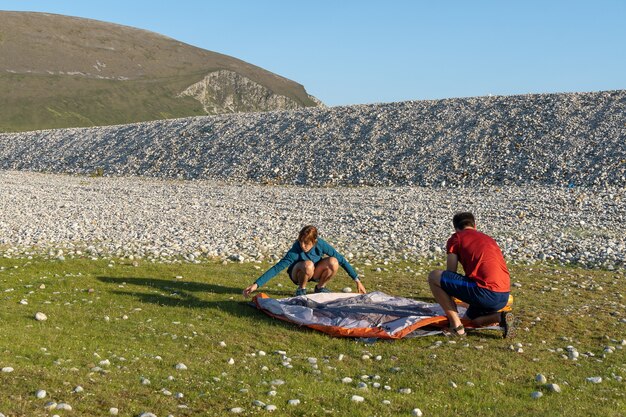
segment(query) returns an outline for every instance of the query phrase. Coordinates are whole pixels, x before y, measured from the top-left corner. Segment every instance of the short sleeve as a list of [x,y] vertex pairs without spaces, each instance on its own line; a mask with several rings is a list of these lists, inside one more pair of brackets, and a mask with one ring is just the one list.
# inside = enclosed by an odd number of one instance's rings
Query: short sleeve
[[455,232],[448,240],[446,244],[446,253],[452,253],[458,255],[459,253],[459,241],[458,236]]

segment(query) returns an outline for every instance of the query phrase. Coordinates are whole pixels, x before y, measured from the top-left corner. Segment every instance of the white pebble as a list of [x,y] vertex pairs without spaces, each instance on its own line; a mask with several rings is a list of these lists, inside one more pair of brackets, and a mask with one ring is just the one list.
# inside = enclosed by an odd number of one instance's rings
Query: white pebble
[[73,391],[75,393],[80,393],[84,391],[83,387],[81,386],[76,386]]
[[41,312],[37,312],[35,315],[35,319],[38,321],[43,321],[47,320],[47,316],[43,313]]
[[266,352],[261,350],[260,350],[257,352],[258,356],[266,356]]
[[349,377],[346,377],[342,378],[341,382],[345,384],[347,384],[352,383],[353,379]]
[[240,407],[234,407],[236,408],[231,408],[230,411],[232,413],[237,413],[235,414],[241,413],[245,410],[244,409]]
[[219,344],[221,347],[226,347],[226,343],[224,341],[220,341]]
[[252,402],[252,406],[253,405],[257,407],[265,407],[266,404],[263,402],[259,400],[255,400]]
[[343,293],[350,293],[352,292],[352,288],[350,287],[344,287],[342,290]]
[[422,411],[418,408],[416,408],[412,410],[412,415],[418,417],[422,417],[423,415]]
[[547,382],[547,378],[542,374],[537,374],[535,378],[535,381],[540,384],[545,384]]
[[44,406],[44,408],[48,410],[52,410],[56,408],[57,404],[57,403],[53,401],[48,401]]
[[109,414],[112,415],[116,416],[120,413],[119,412],[118,408],[114,407],[111,407],[109,410]]
[[35,394],[36,398],[41,399],[45,398],[47,396],[47,392],[44,390],[38,390]]
[[58,403],[56,407],[57,410],[72,411],[72,408],[70,404],[66,403]]
[[175,369],[180,370],[186,370],[188,369],[186,365],[183,363],[179,363],[175,365]]
[[536,399],[538,399],[542,397],[543,395],[543,393],[539,391],[535,391],[531,393],[531,398]]
[[273,390],[270,391],[266,394],[269,396],[275,396],[277,395],[277,391]]
[[4,367],[0,370],[4,373],[10,373],[14,371],[14,368],[12,367]]
[[338,356],[338,360],[341,361],[344,359],[344,354],[339,354]]
[[233,365],[235,362],[233,358],[228,358],[230,359],[226,362],[230,365]]
[[298,399],[292,399],[288,401],[288,405],[292,405],[293,406],[298,405],[300,404],[300,400]]
[[562,392],[562,391],[559,385],[557,384],[551,383],[546,385],[546,388],[553,392],[559,393]]
[[391,403],[391,401],[387,400],[383,400],[382,403],[384,405],[390,405]]
[[265,405],[265,410],[271,412],[278,410],[276,409],[278,408],[274,405],[267,405],[266,407]]
[[412,390],[409,388],[400,388],[398,391],[399,393],[404,394],[411,394]]
[[586,378],[587,381],[592,383],[596,383],[597,384],[602,382],[602,377],[598,377],[600,376],[596,377],[590,377]]
[[364,401],[364,397],[356,395],[354,395],[351,397],[351,401],[356,402],[362,402]]

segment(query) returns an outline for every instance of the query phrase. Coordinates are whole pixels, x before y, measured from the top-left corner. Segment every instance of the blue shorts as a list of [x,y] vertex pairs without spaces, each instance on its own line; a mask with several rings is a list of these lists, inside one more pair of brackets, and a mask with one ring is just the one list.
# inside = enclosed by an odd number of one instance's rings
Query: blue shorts
[[466,315],[469,319],[473,319],[496,312],[507,305],[509,297],[509,292],[495,292],[478,286],[476,282],[463,275],[448,271],[444,271],[441,276],[440,283],[443,290],[448,294],[461,300],[469,305]]

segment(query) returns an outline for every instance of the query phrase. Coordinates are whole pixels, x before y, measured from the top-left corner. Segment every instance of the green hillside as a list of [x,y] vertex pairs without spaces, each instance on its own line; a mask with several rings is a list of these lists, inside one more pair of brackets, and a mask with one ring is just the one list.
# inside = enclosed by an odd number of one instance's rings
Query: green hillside
[[[249,81],[262,90],[266,97],[284,97],[294,107],[314,106],[318,104],[301,85],[238,59],[198,48],[155,33],[129,27],[87,19],[40,13],[0,12],[0,131],[19,131],[67,127],[106,125],[206,114],[204,103],[193,97],[179,96],[183,91],[215,71],[226,71],[232,75],[233,85],[217,87],[234,92],[234,103],[246,103],[240,106],[216,112],[277,110],[270,104],[258,101],[258,91],[254,92],[242,87],[240,80]],[[222,108],[222,103],[209,103],[211,108]]]

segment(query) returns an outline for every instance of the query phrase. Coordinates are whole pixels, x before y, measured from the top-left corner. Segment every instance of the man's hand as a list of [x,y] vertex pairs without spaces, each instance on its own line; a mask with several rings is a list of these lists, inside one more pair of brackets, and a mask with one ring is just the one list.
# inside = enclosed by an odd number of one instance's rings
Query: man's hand
[[258,285],[255,283],[254,283],[243,290],[243,295],[244,297],[248,297],[250,296],[252,292],[256,291],[258,289]]
[[359,294],[366,294],[366,290],[364,286],[363,285],[360,280],[357,280],[356,282],[357,290]]

